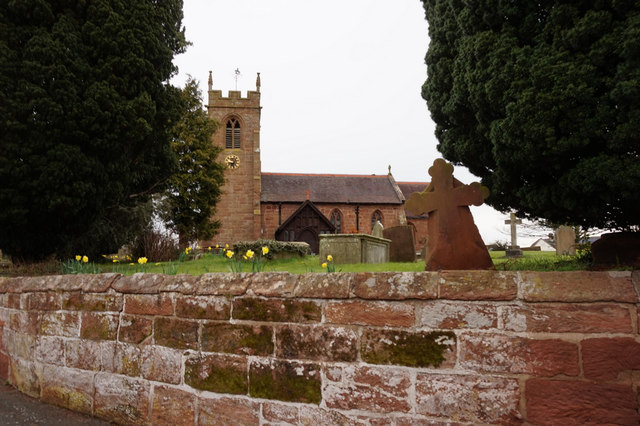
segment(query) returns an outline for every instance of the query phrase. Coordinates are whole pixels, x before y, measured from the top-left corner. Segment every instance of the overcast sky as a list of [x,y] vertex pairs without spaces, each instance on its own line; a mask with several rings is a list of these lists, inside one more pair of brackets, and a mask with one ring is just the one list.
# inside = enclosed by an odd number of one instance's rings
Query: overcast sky
[[[206,102],[208,72],[213,70],[213,88],[225,93],[229,90],[255,90],[256,73],[261,72],[261,156],[263,172],[361,174],[387,174],[389,164],[396,181],[426,182],[430,180],[427,170],[439,155],[432,121],[420,91],[426,77],[425,53],[428,47],[428,29],[421,2],[417,0],[327,0],[314,2],[289,0],[184,0],[184,22],[187,38],[192,44],[185,53],[175,58],[179,73],[172,82],[183,87],[188,74],[198,80]],[[485,206],[471,209],[486,244],[510,239],[504,220],[507,216]],[[465,183],[480,180],[461,167],[455,167],[454,176]],[[528,245],[537,238],[521,235],[519,245]],[[235,69],[242,72],[236,82]]]

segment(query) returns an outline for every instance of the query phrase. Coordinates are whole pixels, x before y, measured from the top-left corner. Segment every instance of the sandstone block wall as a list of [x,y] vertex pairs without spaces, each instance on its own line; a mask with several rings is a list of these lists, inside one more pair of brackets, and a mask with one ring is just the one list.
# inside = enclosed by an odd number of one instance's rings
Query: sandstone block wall
[[198,277],[143,274],[125,277],[116,274],[12,278],[0,278],[0,377],[34,398],[122,424],[348,424],[383,425],[447,424],[638,424],[640,373],[640,272],[548,272],[447,271],[414,273],[307,274],[298,276],[285,273],[235,274],[208,274]]

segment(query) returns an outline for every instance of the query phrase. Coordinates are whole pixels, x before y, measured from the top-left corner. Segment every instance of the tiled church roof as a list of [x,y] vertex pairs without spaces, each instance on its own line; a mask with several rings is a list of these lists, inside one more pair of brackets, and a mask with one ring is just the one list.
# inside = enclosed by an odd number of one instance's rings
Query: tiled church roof
[[429,184],[426,182],[397,182],[397,184],[406,199],[408,199],[412,193],[417,192],[423,192]]
[[262,173],[261,178],[261,202],[302,202],[306,200],[308,191],[310,201],[314,203],[340,203],[401,204],[405,201],[402,193],[390,175],[348,175],[326,174],[300,174],[278,173]]

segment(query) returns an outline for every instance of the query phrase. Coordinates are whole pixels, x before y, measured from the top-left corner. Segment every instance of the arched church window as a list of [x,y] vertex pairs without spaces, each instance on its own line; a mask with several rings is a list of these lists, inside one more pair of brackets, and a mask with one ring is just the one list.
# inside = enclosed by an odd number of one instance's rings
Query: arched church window
[[225,145],[227,149],[236,148],[241,148],[241,142],[240,123],[237,118],[233,117],[228,120],[226,124]]
[[337,209],[334,209],[331,213],[330,217],[330,221],[334,226],[336,230],[337,235],[342,233],[342,216],[341,212]]
[[380,211],[378,210],[377,210],[372,214],[371,223],[371,230],[373,230],[373,228],[378,220],[379,221],[382,223],[382,215]]

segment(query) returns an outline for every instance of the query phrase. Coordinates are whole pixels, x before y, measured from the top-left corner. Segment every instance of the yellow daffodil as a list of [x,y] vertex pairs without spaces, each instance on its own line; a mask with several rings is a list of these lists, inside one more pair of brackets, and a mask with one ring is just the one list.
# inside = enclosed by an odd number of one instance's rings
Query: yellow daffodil
[[255,253],[251,250],[247,250],[245,257],[245,258],[249,258],[249,259],[253,258],[254,254]]
[[248,260],[247,256],[245,256],[247,255],[243,256],[243,258],[245,261]]
[[137,262],[140,264],[146,264],[148,260],[146,257],[141,257],[139,258],[138,258]]
[[269,248],[265,246],[263,246],[262,249],[262,254],[263,256],[268,254],[269,252]]
[[229,245],[227,244],[225,244],[225,248],[228,249],[229,247]]
[[89,259],[86,255],[82,257],[82,262],[84,263],[88,263]]
[[327,257],[327,261],[329,262],[333,261],[333,259],[332,255],[328,255]]
[[209,251],[213,250],[212,249],[212,247],[210,246],[206,249]]
[[233,257],[234,253],[233,251],[229,250],[227,251],[226,252],[226,256],[229,258]]
[[200,250],[201,248],[200,244],[199,246],[198,244],[197,249]]
[[118,260],[114,258],[112,261],[113,263],[117,263],[118,261]]
[[327,266],[328,266],[326,262],[325,262],[321,264],[322,268],[327,268]]
[[219,248],[219,244],[216,244],[215,248],[218,249]]
[[81,255],[76,255],[75,258],[76,261],[81,261],[82,257]]

